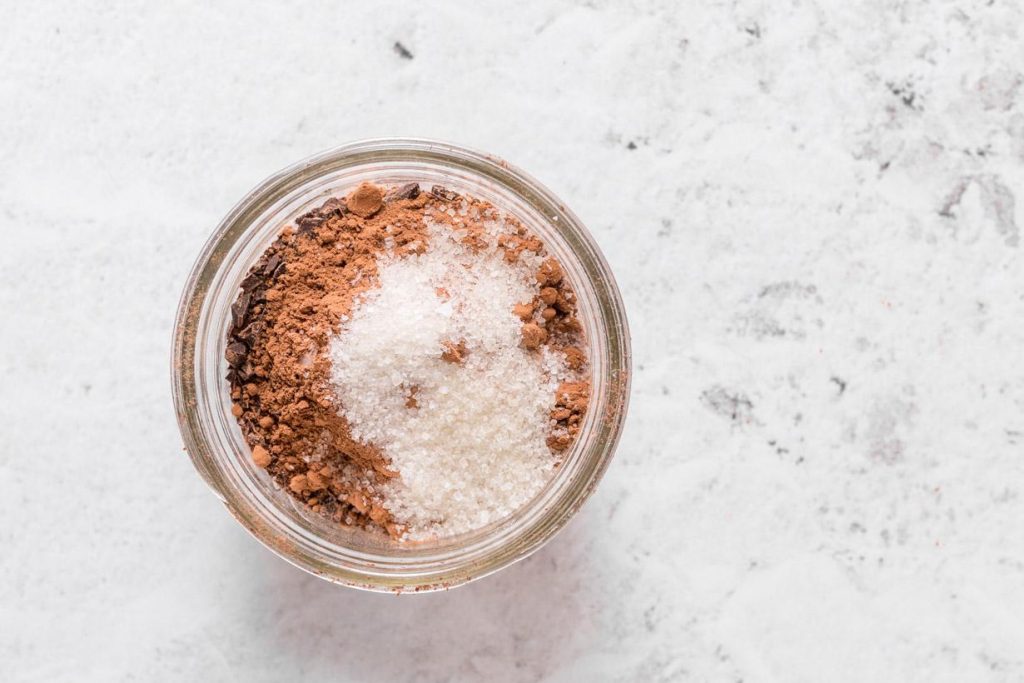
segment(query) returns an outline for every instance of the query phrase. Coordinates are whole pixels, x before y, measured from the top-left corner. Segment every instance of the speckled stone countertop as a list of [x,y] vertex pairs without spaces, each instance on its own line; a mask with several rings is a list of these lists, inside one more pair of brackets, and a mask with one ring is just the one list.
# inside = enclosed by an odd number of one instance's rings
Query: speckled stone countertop
[[[1024,9],[1009,0],[910,2],[678,2],[313,3],[287,8],[271,2],[85,3],[14,3],[0,26],[0,312],[0,679],[15,681],[458,681],[1024,681],[1024,208]],[[336,588],[292,568],[251,539],[205,487],[182,452],[169,391],[169,348],[175,305],[192,261],[221,215],[264,176],[312,153],[356,138],[411,134],[451,140],[503,156],[544,181],[589,224],[619,278],[633,328],[635,372],[631,412],[618,455],[596,495],[563,533],[535,556],[497,575],[449,593],[395,597]]]

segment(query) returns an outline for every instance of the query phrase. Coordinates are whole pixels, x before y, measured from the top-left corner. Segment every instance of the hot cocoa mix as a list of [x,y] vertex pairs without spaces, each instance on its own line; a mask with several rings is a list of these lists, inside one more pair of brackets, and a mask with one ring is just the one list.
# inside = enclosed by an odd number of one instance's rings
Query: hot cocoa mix
[[589,401],[586,349],[574,294],[558,261],[547,254],[544,244],[514,219],[484,202],[435,186],[427,193],[414,183],[387,188],[365,183],[342,198],[331,198],[284,229],[244,279],[235,303],[225,351],[233,410],[252,453],[253,462],[308,508],[341,524],[383,529],[396,539],[427,538],[470,530],[508,514],[538,492],[575,440]]

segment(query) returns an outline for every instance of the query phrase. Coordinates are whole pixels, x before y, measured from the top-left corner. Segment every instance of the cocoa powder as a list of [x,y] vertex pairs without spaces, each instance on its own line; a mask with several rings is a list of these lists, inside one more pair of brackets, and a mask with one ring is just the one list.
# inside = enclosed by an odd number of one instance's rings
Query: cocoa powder
[[[225,352],[234,414],[251,449],[254,464],[266,470],[281,487],[314,511],[342,524],[386,529],[392,537],[400,537],[403,530],[391,517],[377,491],[381,484],[399,475],[378,448],[355,440],[330,385],[329,341],[365,292],[377,284],[377,258],[385,254],[398,258],[425,251],[429,238],[424,216],[429,211],[432,220],[454,222],[457,212],[450,207],[471,205],[482,220],[497,218],[497,211],[487,203],[464,197],[437,185],[424,194],[415,183],[388,189],[365,183],[343,198],[331,198],[284,229],[243,281],[233,311]],[[522,346],[533,351],[544,345],[563,354],[569,368],[580,371],[586,363],[575,297],[556,259],[546,258],[535,276],[542,287],[535,299],[516,305],[514,312],[522,321]],[[589,398],[589,382],[563,383],[555,394],[548,445],[555,459],[570,447],[578,434]],[[511,218],[505,217],[516,228],[497,245],[512,262],[525,251],[543,254],[543,243]],[[458,220],[464,243],[474,249],[486,246],[480,222]],[[439,353],[446,362],[461,363],[466,353],[466,346],[458,339],[446,342]],[[416,386],[406,387],[406,407],[417,408]]]

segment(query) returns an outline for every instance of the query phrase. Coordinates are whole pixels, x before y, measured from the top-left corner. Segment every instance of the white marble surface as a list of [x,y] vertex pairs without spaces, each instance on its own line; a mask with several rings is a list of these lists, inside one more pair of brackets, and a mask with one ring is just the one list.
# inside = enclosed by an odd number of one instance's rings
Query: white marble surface
[[[1024,666],[1024,277],[1020,238],[1024,217],[1024,10],[1011,0],[908,2],[729,2],[307,3],[82,3],[11,3],[0,26],[0,585],[0,679],[7,681],[300,681],[1022,681]],[[570,527],[540,553],[496,576],[446,594],[395,597],[347,591],[302,574],[250,539],[206,489],[182,452],[169,396],[168,361],[173,312],[188,268],[210,230],[233,203],[265,175],[311,153],[354,138],[414,134],[453,140],[504,156],[549,184],[588,222],[619,277],[633,326],[636,370],[631,414],[618,456],[598,492]]]

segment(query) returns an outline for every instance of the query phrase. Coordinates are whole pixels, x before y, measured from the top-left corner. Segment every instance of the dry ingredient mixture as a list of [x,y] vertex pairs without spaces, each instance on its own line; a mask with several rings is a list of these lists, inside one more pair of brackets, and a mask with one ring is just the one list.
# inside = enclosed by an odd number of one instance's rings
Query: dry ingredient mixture
[[485,202],[436,186],[426,193],[416,183],[390,188],[365,183],[343,198],[332,198],[284,229],[245,278],[234,306],[226,347],[233,412],[252,451],[253,461],[311,510],[341,524],[383,529],[398,540],[419,540],[471,531],[512,513],[541,490],[577,436],[589,399],[586,348],[573,292],[557,260],[518,221]]

